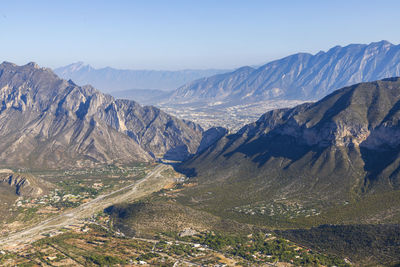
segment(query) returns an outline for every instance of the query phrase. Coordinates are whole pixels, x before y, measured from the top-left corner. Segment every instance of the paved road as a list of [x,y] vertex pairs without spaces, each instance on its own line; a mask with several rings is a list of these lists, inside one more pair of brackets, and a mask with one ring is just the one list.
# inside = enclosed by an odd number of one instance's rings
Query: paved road
[[145,177],[138,181],[125,187],[105,195],[101,195],[94,199],[73,209],[43,221],[36,225],[15,233],[13,233],[6,237],[0,239],[0,247],[4,247],[11,248],[23,244],[29,243],[42,237],[43,234],[50,233],[67,226],[76,224],[111,205],[125,201],[131,201],[147,195],[159,190],[169,183],[173,182],[173,178],[164,177],[161,172],[170,168],[171,166],[161,164],[157,166]]

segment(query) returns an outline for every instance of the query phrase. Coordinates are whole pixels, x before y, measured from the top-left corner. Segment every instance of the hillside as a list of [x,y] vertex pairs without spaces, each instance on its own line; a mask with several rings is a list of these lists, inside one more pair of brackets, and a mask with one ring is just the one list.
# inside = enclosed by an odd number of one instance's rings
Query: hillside
[[112,97],[101,93],[90,86],[78,86],[73,82],[60,79],[49,69],[41,68],[34,63],[21,66],[5,62],[0,65],[0,96],[1,100],[0,115],[0,164],[7,166],[18,166],[55,168],[69,166],[87,166],[99,163],[126,163],[134,161],[152,161],[156,157],[165,157],[175,159],[182,159],[196,152],[201,142],[203,130],[197,125],[191,122],[180,120],[163,112],[156,108],[148,106],[143,107],[133,101],[123,100],[116,100]]
[[227,135],[200,154],[189,160],[179,168],[186,173],[193,176],[200,186],[186,190],[180,201],[207,210],[244,219],[251,217],[253,222],[269,220],[272,225],[284,226],[294,224],[314,225],[320,223],[383,222],[398,222],[400,213],[398,196],[400,192],[399,160],[400,78],[392,78],[380,81],[358,84],[338,90],[318,102],[300,105],[291,109],[281,109],[268,112],[257,121],[244,127],[235,134]]
[[13,193],[18,196],[29,198],[36,198],[46,193],[50,188],[55,187],[49,183],[35,177],[29,174],[15,173],[9,170],[2,169],[0,173],[0,187],[11,189],[9,191]]
[[247,231],[251,231],[251,227],[245,225],[241,225],[233,221],[226,220],[208,213],[195,210],[176,203],[165,201],[140,201],[142,202],[120,204],[109,207],[105,211],[110,214],[115,228],[119,229],[127,235],[132,236],[149,236],[164,232],[173,232],[178,233],[186,230],[190,230],[194,232],[202,232],[211,230],[234,233]]
[[308,230],[302,229],[282,231],[278,231],[279,234],[291,240],[307,246],[315,250],[336,255],[342,257],[350,258],[352,262],[357,262],[359,266],[375,266],[379,265],[390,266],[398,266],[400,259],[400,225],[387,225],[383,224],[381,225],[322,225],[318,227],[314,227]]
[[8,169],[0,169],[0,197],[1,201],[0,206],[0,212],[1,216],[0,221],[1,229],[2,229],[0,233],[4,233],[8,227],[12,227],[11,223],[12,219],[18,212],[14,209],[16,206],[18,201],[25,199],[33,200],[43,196],[49,193],[51,189],[54,189],[54,184],[39,178],[27,173],[18,173]]

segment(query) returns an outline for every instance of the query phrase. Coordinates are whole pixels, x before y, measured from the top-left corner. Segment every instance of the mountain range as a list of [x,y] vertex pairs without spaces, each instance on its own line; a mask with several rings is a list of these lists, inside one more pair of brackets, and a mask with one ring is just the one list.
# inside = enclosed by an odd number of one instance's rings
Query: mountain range
[[338,90],[315,103],[307,103],[291,108],[274,110],[264,114],[255,122],[247,125],[234,134],[227,134],[216,143],[183,164],[180,169],[195,177],[198,187],[186,190],[186,196],[182,198],[182,203],[187,202],[197,207],[206,208],[221,214],[245,214],[266,220],[273,218],[284,218],[285,223],[301,218],[309,222],[332,223],[355,222],[359,223],[396,222],[400,215],[398,196],[400,185],[400,78],[391,78],[378,81],[358,84]]
[[[207,105],[228,107],[266,101],[313,100],[323,97],[318,101],[304,103],[291,108],[279,108],[266,112],[257,120],[246,125],[233,133],[222,127],[213,127],[205,131],[201,126],[191,121],[179,119],[151,106],[142,106],[135,101],[118,99],[100,92],[90,85],[80,86],[71,80],[61,79],[51,70],[32,63],[22,66],[7,62],[0,63],[0,167],[11,167],[0,171],[1,213],[9,216],[12,206],[21,207],[23,198],[40,198],[57,186],[25,172],[25,168],[35,171],[82,167],[94,167],[105,164],[127,164],[135,162],[153,162],[160,159],[183,160],[181,164],[173,164],[177,171],[187,175],[189,179],[171,170],[163,171],[173,183],[154,194],[144,196],[133,203],[120,203],[103,210],[110,215],[110,222],[119,234],[123,233],[128,236],[142,234],[147,238],[161,237],[160,233],[173,237],[194,236],[196,244],[205,232],[212,239],[208,245],[241,239],[232,237],[221,239],[219,231],[238,234],[269,229],[267,233],[259,232],[261,243],[257,244],[252,253],[260,255],[260,248],[275,237],[269,233],[271,228],[279,229],[274,233],[317,251],[323,248],[342,257],[351,257],[363,263],[392,262],[398,261],[400,206],[400,76],[368,82],[354,83],[399,74],[400,47],[384,42],[333,48],[315,55],[297,54],[265,65],[259,68],[244,67],[232,72],[198,80],[175,90],[172,97],[161,94],[159,98],[180,105],[192,115],[196,112],[186,106],[197,105],[207,111]],[[148,90],[143,100],[150,101],[151,94],[159,91]],[[293,228],[306,228],[323,225],[306,230],[287,230]],[[277,248],[284,244],[282,239],[276,239]],[[80,189],[87,186],[76,180]],[[228,251],[235,246],[226,242]],[[338,90],[334,88],[351,84]],[[21,214],[29,212],[21,208]],[[17,168],[23,171],[13,172]]]
[[326,52],[322,51],[314,55],[307,53],[299,53],[277,60],[268,63],[257,68],[245,66],[234,71],[199,79],[182,86],[173,92],[163,103],[168,104],[218,103],[220,105],[232,105],[240,103],[252,103],[261,101],[278,99],[293,100],[317,100],[338,89],[355,83],[372,81],[390,77],[400,76],[400,45],[394,45],[386,41],[367,44],[353,44],[343,47],[337,45]]
[[[40,67],[34,63],[20,66],[4,61],[0,66],[0,163],[5,166],[58,168],[68,166],[87,166],[99,163],[126,163],[134,161],[152,161],[159,157],[164,157],[172,159],[182,159],[196,152],[202,142],[204,130],[198,125],[188,121],[183,121],[169,115],[154,107],[147,106],[143,107],[133,101],[123,100],[115,100],[112,96],[104,94],[90,86],[78,86],[74,82],[61,79],[49,69]],[[206,140],[212,139],[208,134]]]
[[134,89],[153,89],[164,91],[173,90],[191,81],[204,77],[226,72],[227,70],[211,69],[201,70],[191,69],[176,71],[150,70],[139,70],[119,69],[108,67],[96,69],[82,62],[78,62],[72,64],[54,69],[54,72],[62,78],[66,79],[70,79],[80,85],[84,85],[89,84],[101,90],[101,91],[110,93],[116,91],[122,91]]

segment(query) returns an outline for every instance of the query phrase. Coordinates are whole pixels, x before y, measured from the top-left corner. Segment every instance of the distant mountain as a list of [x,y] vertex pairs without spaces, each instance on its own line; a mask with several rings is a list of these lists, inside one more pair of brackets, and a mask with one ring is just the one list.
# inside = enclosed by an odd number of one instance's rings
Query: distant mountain
[[278,109],[266,113],[255,122],[247,125],[234,134],[227,135],[198,155],[181,165],[182,170],[197,177],[198,187],[186,191],[185,201],[190,201],[193,205],[224,214],[241,214],[254,215],[255,220],[259,219],[284,218],[283,222],[287,224],[301,218],[302,223],[341,223],[345,222],[374,223],[385,221],[391,223],[400,221],[400,113],[400,78],[392,78],[379,81],[358,84],[338,90],[316,103],[306,103],[290,109]]
[[232,105],[240,103],[251,103],[266,100],[280,99],[289,100],[317,100],[342,87],[361,82],[366,82],[391,77],[400,76],[400,45],[394,45],[386,41],[367,44],[352,44],[344,47],[336,46],[326,52],[320,52],[314,55],[306,53],[298,53],[266,64],[257,68],[243,67],[231,72],[200,79],[189,83],[177,89],[164,103],[211,103],[218,102],[219,104]]
[[5,62],[0,65],[0,165],[56,168],[68,166],[87,166],[99,163],[128,163],[134,161],[151,161],[158,157],[165,157],[175,159],[182,159],[196,152],[202,140],[203,131],[201,127],[189,121],[182,121],[163,112],[157,108],[148,106],[143,107],[133,101],[125,100],[116,100],[109,95],[102,94],[91,86],[78,86],[73,82],[60,79],[49,69],[41,68],[34,63],[21,66]]
[[134,100],[142,104],[146,105],[150,105],[154,104],[167,97],[172,93],[168,91],[159,90],[155,89],[129,89],[131,90],[115,91],[111,92],[110,94],[116,98],[119,99],[125,99]]
[[62,78],[66,79],[70,79],[80,85],[84,85],[89,84],[105,92],[123,91],[133,89],[154,89],[166,91],[175,89],[191,81],[204,77],[210,76],[228,71],[229,70],[219,70],[215,69],[199,70],[164,71],[154,70],[135,70],[117,69],[108,67],[97,69],[94,68],[81,62],[77,62],[66,66],[54,69],[54,72]]

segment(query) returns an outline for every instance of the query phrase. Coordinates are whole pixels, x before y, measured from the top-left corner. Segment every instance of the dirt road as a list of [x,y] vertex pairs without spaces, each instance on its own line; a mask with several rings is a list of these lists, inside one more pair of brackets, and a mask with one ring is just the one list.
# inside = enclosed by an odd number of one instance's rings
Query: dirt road
[[36,225],[18,232],[13,233],[6,237],[0,239],[0,248],[6,248],[8,249],[19,246],[23,244],[29,243],[42,237],[44,234],[53,232],[65,227],[76,224],[79,224],[83,219],[88,218],[107,207],[116,203],[127,201],[131,201],[150,194],[163,188],[164,186],[173,182],[173,178],[163,176],[162,172],[172,167],[168,165],[160,164],[142,179],[130,185],[105,195],[101,195],[95,199],[94,199],[71,210],[66,211],[56,216],[43,221]]

